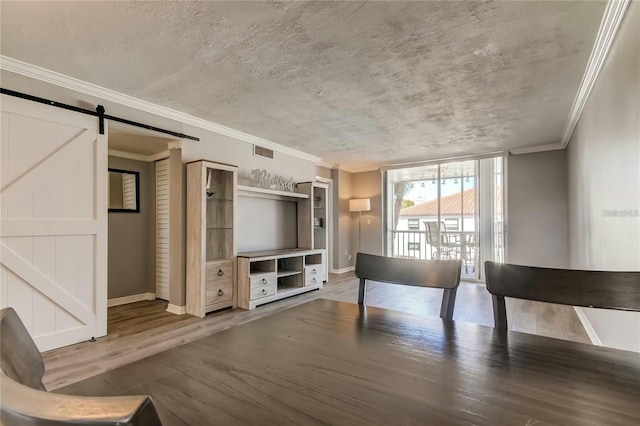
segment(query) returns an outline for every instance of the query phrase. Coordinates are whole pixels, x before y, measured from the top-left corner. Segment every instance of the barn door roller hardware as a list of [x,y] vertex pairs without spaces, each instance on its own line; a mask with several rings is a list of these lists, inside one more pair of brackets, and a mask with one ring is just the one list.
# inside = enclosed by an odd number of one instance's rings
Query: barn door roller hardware
[[170,135],[182,139],[197,141],[201,140],[196,137],[160,128],[113,116],[105,114],[105,109],[102,105],[98,105],[95,111],[74,106],[43,98],[3,88],[0,88],[0,94],[11,96],[64,109],[89,115],[98,117],[99,121],[99,133],[104,135],[104,119],[118,122],[145,129]]

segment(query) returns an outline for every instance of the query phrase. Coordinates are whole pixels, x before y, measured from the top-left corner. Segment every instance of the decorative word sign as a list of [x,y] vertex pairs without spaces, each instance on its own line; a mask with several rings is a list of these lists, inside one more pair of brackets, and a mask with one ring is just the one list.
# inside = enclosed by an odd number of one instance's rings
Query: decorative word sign
[[252,182],[254,186],[270,189],[284,190],[286,191],[293,192],[295,188],[295,185],[292,178],[287,179],[287,178],[277,175],[272,175],[264,169],[251,169]]

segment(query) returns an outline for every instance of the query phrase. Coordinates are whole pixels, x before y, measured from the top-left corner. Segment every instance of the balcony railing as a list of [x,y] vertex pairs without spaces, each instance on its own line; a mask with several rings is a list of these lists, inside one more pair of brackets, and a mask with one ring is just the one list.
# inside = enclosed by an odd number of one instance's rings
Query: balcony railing
[[434,243],[426,231],[411,231],[391,230],[391,248],[393,257],[398,257],[428,260],[435,259],[460,259],[463,261],[462,272],[463,276],[470,278],[476,276],[476,272],[478,268],[478,256],[477,235],[475,231],[445,231],[441,232],[441,244]]

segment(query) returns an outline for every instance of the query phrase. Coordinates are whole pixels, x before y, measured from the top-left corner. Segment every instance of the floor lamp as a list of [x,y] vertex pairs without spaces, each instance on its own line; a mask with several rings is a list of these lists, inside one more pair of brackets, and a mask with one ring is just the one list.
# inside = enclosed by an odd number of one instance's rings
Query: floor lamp
[[370,199],[350,199],[349,202],[349,212],[359,212],[358,233],[358,252],[361,248],[361,216],[363,211],[371,211],[370,203]]

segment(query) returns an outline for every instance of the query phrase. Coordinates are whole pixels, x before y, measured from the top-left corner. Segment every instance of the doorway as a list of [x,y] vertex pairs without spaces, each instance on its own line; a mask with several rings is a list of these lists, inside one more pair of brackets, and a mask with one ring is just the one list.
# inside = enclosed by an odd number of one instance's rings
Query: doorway
[[[169,191],[170,185],[169,146],[177,140],[159,136],[153,132],[139,129],[117,123],[110,123],[108,135],[109,192],[108,237],[108,306],[112,307],[147,300],[161,299],[169,302],[170,262],[169,237]],[[133,192],[127,200],[120,200],[122,194]],[[121,208],[128,203],[129,208]]]
[[504,160],[502,156],[493,158],[436,163],[414,168],[387,170],[387,190],[390,195],[387,199],[387,256],[421,259],[460,259],[462,263],[461,278],[468,280],[484,280],[481,265],[487,260],[502,261],[504,256],[503,229],[504,217],[503,200]]

